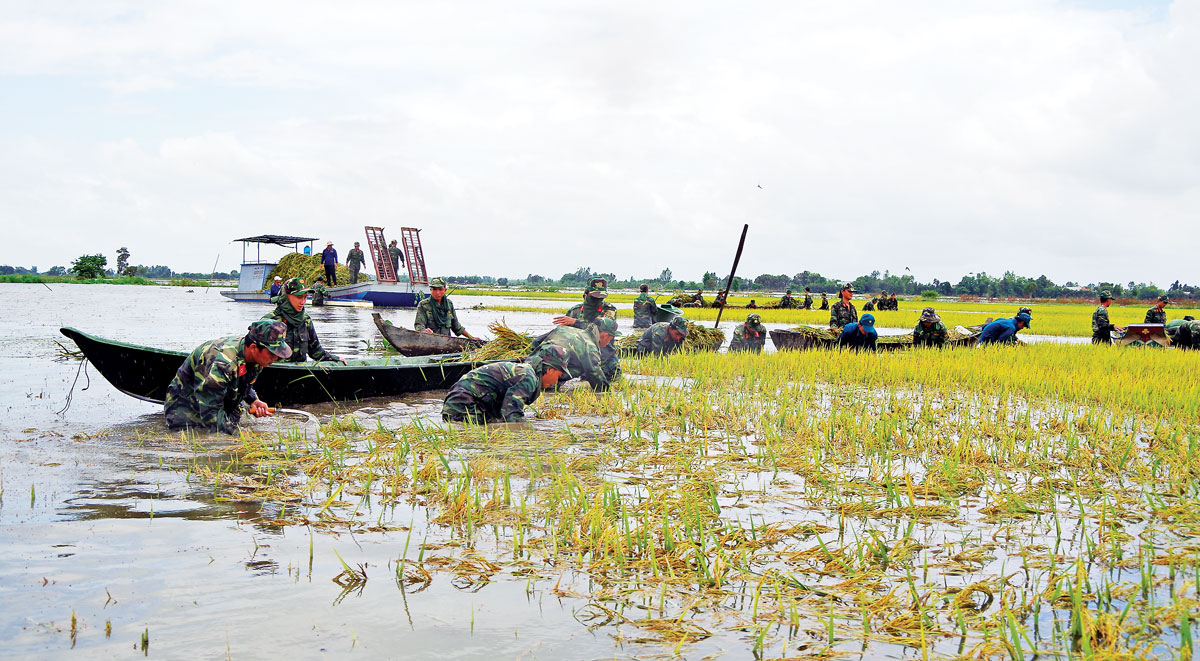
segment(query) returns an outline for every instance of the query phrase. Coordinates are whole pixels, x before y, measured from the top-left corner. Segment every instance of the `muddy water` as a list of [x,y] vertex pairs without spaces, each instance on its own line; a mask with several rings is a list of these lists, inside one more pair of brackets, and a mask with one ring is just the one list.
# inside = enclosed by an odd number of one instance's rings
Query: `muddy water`
[[[572,608],[522,580],[498,580],[481,593],[466,592],[441,579],[417,594],[403,594],[388,577],[408,538],[403,529],[360,536],[269,525],[273,515],[256,504],[228,503],[192,474],[193,468],[222,465],[230,438],[212,435],[187,448],[161,426],[161,408],[120,394],[93,370],[81,372],[79,360],[65,359],[57,343],[75,348],[57,329],[69,325],[102,337],[184,351],[214,337],[236,333],[270,310],[266,305],[229,302],[212,289],[84,285],[6,285],[0,287],[0,411],[0,577],[0,656],[19,658],[105,658],[140,653],[141,636],[149,630],[149,656],[172,658],[307,658],[356,652],[372,657],[427,658],[610,657],[614,650],[608,636],[593,636],[573,619]],[[369,310],[331,307],[310,310],[324,344],[337,354],[366,357],[377,336]],[[429,392],[387,401],[363,401],[353,407],[385,424],[414,416],[436,419],[443,392]],[[502,316],[513,327],[538,333],[551,328],[548,315],[462,310],[462,320],[476,334],[486,334],[486,324]],[[365,564],[369,579],[362,591],[346,594],[330,580],[342,570],[334,550]],[[386,518],[422,529],[424,510],[389,510]],[[261,431],[310,425],[302,416],[254,422]],[[411,325],[413,311],[383,311],[396,324]],[[321,418],[347,407],[326,405],[307,408]],[[468,309],[474,301],[460,296],[458,306]]]

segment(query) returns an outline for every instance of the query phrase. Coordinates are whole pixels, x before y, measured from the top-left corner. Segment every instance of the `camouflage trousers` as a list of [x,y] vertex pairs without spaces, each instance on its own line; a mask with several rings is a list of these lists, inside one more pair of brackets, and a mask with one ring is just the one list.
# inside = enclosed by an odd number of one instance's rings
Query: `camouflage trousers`
[[348,266],[350,274],[350,280],[348,284],[356,284],[358,281],[358,276],[360,268],[360,263],[356,261]]
[[484,406],[467,389],[452,388],[444,400],[441,415],[443,420],[461,422],[465,421],[481,425],[489,420],[499,419],[498,411],[494,413],[490,411]]

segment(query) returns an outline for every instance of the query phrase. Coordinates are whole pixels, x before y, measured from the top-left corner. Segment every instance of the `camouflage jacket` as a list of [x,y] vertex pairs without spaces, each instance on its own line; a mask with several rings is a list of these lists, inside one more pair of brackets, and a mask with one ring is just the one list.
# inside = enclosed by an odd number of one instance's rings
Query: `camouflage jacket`
[[327,291],[327,287],[321,282],[312,284],[314,285],[311,287],[312,305],[323,306]]
[[1093,335],[1102,335],[1110,332],[1115,329],[1109,318],[1108,310],[1104,305],[1099,305],[1094,312],[1092,318],[1092,329]]
[[1156,306],[1147,310],[1145,317],[1144,323],[1151,324],[1166,324],[1166,314],[1165,310],[1159,310]]
[[388,253],[394,265],[405,264],[403,252],[398,246],[389,246]]
[[444,400],[442,412],[442,418],[452,420],[469,420],[480,423],[490,420],[501,420],[505,422],[518,422],[524,420],[524,407],[536,401],[542,392],[541,380],[533,366],[526,363],[505,362],[486,365],[472,370],[460,378],[450,389]]
[[262,368],[245,361],[244,352],[244,336],[237,335],[221,338],[204,343],[196,349],[186,358],[169,385],[164,406],[167,425],[172,429],[196,428],[235,434],[242,414],[241,402],[252,403],[258,398],[252,386]]
[[669,322],[659,322],[654,324],[643,333],[636,343],[635,355],[641,356],[649,354],[654,355],[665,355],[675,352],[682,346],[682,342],[676,342],[668,333]]
[[858,322],[858,312],[852,302],[848,303],[844,303],[840,300],[830,308],[831,313],[829,322],[830,328],[840,329],[851,323]]
[[614,341],[610,341],[608,345],[600,348],[601,367],[606,379],[610,384],[621,376],[621,370],[619,362],[619,358]]
[[355,263],[360,268],[365,265],[365,255],[361,249],[351,249],[348,253],[346,261],[346,264],[352,268]]
[[649,326],[654,323],[655,315],[658,309],[654,299],[647,294],[643,293],[633,302],[634,316],[633,328],[644,328]]
[[829,309],[829,303],[827,298],[823,297],[821,301],[821,304],[819,308],[821,310],[825,310]]
[[583,328],[568,326],[560,326],[534,339],[529,354],[535,353],[543,345],[559,346],[568,353],[568,368],[571,373],[571,378],[581,378],[589,383],[594,390],[605,390],[608,385],[599,344],[598,332],[594,326],[588,325]]
[[602,301],[598,307],[594,305],[590,305],[585,308],[583,303],[575,305],[566,312],[566,316],[576,319],[575,328],[586,329],[590,327],[592,322],[601,316],[616,319],[616,308],[613,304]]
[[913,331],[913,346],[941,347],[944,346],[947,340],[948,330],[942,321],[934,321],[927,328],[923,323],[918,322]]
[[782,296],[779,302],[778,307],[782,309],[786,309],[795,308],[796,304],[795,298],[790,294],[786,294]]
[[813,305],[813,298],[810,294],[806,294],[804,298],[802,308],[807,310],[811,310]]
[[[863,311],[876,311],[877,304],[882,305],[885,303],[878,303],[878,299],[872,299],[865,303],[864,306]],[[880,307],[881,311],[884,308]]]
[[317,362],[326,361],[339,361],[339,357],[328,352],[321,345],[311,318],[305,312],[303,316],[304,322],[303,327],[295,327],[288,323],[287,319],[277,312],[272,312],[262,318],[283,322],[288,325],[286,340],[293,352],[288,362],[303,362],[310,359]]
[[447,317],[450,325],[440,327],[437,323],[437,317],[436,304],[432,297],[425,298],[417,304],[414,328],[417,332],[422,332],[428,328],[437,334],[448,336],[452,333],[461,336],[466,332],[458,318],[452,302],[446,295],[442,300],[443,307],[448,308]]
[[751,329],[747,323],[743,322],[734,329],[733,335],[729,349],[730,352],[741,351],[749,351],[757,353],[761,352],[765,344],[766,338],[766,329],[760,326],[758,330]]

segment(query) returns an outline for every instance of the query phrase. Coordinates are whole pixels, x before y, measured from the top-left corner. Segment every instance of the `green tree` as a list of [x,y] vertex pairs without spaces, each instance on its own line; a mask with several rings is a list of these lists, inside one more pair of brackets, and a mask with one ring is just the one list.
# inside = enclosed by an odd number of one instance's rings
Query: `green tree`
[[666,284],[671,282],[673,276],[672,271],[668,268],[664,268],[661,272],[658,279],[660,283]]
[[127,247],[123,246],[117,250],[117,259],[115,271],[118,276],[127,275],[126,271],[129,265],[130,252]]
[[47,275],[54,276],[60,276],[64,275],[68,272],[65,267],[56,265],[52,267],[47,271]]
[[84,279],[103,278],[105,269],[107,265],[107,258],[101,254],[95,254],[93,255],[82,255],[73,262],[70,271],[80,278]]
[[702,289],[713,289],[717,287],[717,274],[713,272],[706,272],[702,275]]

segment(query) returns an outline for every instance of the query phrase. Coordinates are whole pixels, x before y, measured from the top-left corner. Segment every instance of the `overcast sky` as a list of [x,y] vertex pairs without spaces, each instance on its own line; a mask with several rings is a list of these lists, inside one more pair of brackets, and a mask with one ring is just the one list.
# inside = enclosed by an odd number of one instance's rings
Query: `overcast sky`
[[0,215],[5,231],[0,263],[47,268],[85,254],[129,246],[133,262],[193,271],[236,269],[242,252],[232,239],[262,233],[299,234],[334,240],[342,256],[368,225],[421,227],[431,274],[558,275],[581,266],[642,278],[671,267],[678,278],[728,270],[742,222],[751,224],[739,274],[818,272],[836,278],[909,267],[918,280],[953,279],[980,270],[1081,281],[1200,281],[1195,265],[1200,228],[1200,1],[1032,0],[897,2],[470,2],[151,2],[0,2]]

